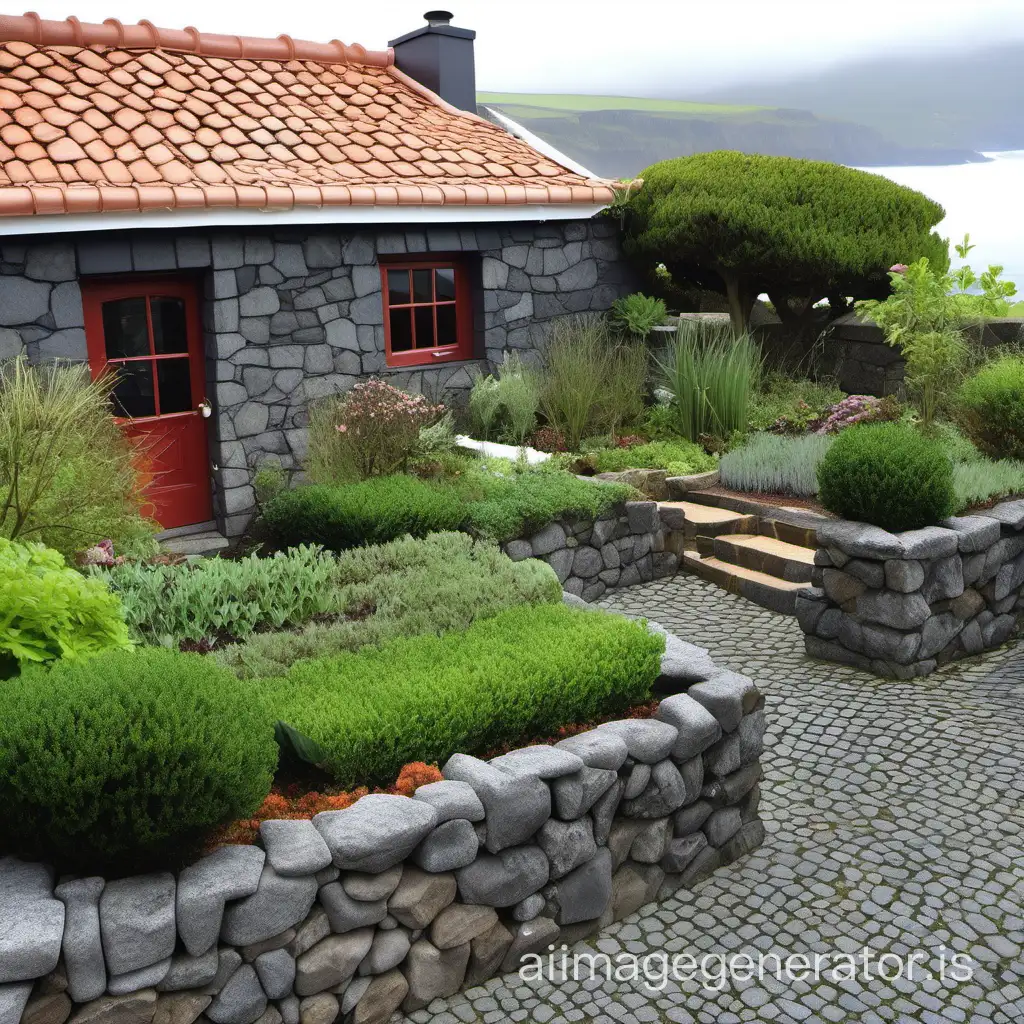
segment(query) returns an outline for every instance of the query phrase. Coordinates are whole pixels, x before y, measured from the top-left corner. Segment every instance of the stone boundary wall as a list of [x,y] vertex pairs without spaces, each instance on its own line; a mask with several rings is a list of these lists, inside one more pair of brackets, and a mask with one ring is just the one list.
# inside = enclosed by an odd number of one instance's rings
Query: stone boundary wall
[[605,516],[595,520],[558,519],[528,536],[502,543],[502,550],[514,561],[532,557],[545,561],[555,572],[565,592],[581,597],[588,602],[596,600],[609,589],[629,586],[676,574],[680,557],[669,548],[668,536],[672,529],[683,529],[681,514],[674,519],[665,514],[674,510],[660,510],[657,501],[631,501],[617,506]]
[[[826,349],[826,360],[831,363],[834,356],[834,370],[840,387],[849,394],[868,394],[880,397],[898,393],[903,385],[905,364],[898,350],[886,344],[881,330],[873,322],[861,320],[857,314],[849,314],[830,325]],[[1024,319],[1007,318],[992,320],[979,332],[981,344],[989,346],[1024,342]],[[825,366],[826,371],[833,372],[833,366]]]
[[289,1024],[380,1023],[400,1008],[408,1012],[518,967],[523,956],[584,938],[652,902],[689,887],[762,843],[765,829],[757,816],[765,718],[763,698],[748,678],[715,667],[705,651],[667,634],[659,686],[667,693],[653,718],[610,722],[551,746],[524,747],[487,762],[456,753],[443,768],[445,780],[420,788],[413,798],[369,794],[348,809],[318,814],[313,820],[272,820],[261,825],[261,845],[223,847],[177,874],[158,873],[107,881],[99,877],[55,880],[48,866],[0,858],[0,1024]]
[[806,652],[813,657],[854,665],[884,676],[907,678],[927,674],[951,660],[998,647],[1014,633],[1024,602],[1024,501],[1011,501],[971,516],[947,519],[937,526],[895,534],[864,524],[841,521],[827,523],[818,530],[814,586],[797,594],[796,615],[805,635]]

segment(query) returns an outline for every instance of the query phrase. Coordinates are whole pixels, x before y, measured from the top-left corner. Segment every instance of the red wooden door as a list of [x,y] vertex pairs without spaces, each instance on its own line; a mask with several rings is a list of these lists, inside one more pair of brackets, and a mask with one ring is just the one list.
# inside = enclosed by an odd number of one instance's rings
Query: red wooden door
[[149,479],[145,492],[153,506],[148,512],[166,529],[210,521],[212,513],[206,419],[205,372],[197,289],[192,280],[141,277],[118,280],[81,281],[90,370],[94,378],[112,370],[118,377],[111,393],[117,414],[129,436],[138,440],[140,467]]

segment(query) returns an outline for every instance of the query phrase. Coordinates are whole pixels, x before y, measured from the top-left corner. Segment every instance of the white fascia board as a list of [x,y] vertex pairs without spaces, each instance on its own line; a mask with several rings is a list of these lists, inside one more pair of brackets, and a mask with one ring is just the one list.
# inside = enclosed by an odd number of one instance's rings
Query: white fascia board
[[589,219],[606,208],[606,204],[530,204],[526,205],[349,206],[299,207],[286,210],[258,210],[229,207],[140,213],[124,212],[29,216],[0,218],[0,236],[88,232],[130,229],[175,229],[204,227],[272,228],[283,225],[327,225],[340,227],[362,225],[425,225],[505,223],[509,222]]

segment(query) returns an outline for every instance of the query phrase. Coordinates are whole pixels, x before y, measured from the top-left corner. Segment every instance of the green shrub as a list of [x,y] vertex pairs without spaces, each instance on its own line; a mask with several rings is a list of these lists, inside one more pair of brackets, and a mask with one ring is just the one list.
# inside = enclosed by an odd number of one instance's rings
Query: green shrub
[[761,356],[759,348],[748,335],[735,336],[727,322],[702,319],[683,319],[664,357],[658,363],[664,385],[672,395],[670,406],[675,416],[674,425],[678,434],[695,441],[702,435],[729,436],[732,432],[745,430],[748,424],[750,399],[757,386],[761,370]]
[[172,866],[195,848],[211,828],[254,812],[269,790],[277,759],[272,718],[252,688],[202,656],[151,648],[130,652],[108,652],[83,662],[60,662],[47,672],[35,667],[0,688],[0,801],[6,822],[0,846],[20,856],[56,861],[61,871],[135,872],[152,865]]
[[984,458],[977,458],[971,461],[954,463],[953,474],[957,510],[962,511],[991,501],[1024,494],[1024,462],[1009,460],[994,462]]
[[150,643],[176,644],[180,641],[223,637],[244,638],[261,628],[279,629],[304,623],[312,617],[338,611],[335,560],[313,547],[301,546],[268,558],[252,555],[235,560],[214,558],[173,565],[127,563],[108,569],[93,569],[96,576],[106,576],[121,599],[127,623],[135,636]]
[[658,672],[663,640],[647,633],[643,625],[615,615],[572,609],[559,605],[511,609],[460,632],[395,640],[381,647],[330,659],[300,662],[283,678],[266,680],[260,685],[276,717],[314,740],[326,752],[326,764],[340,785],[388,782],[406,762],[417,761],[442,763],[454,752],[482,754],[490,748],[531,735],[551,733],[567,723],[590,720],[649,699]]
[[473,432],[479,439],[490,440],[495,436],[521,446],[535,427],[540,400],[540,382],[535,371],[524,364],[517,352],[506,353],[496,376],[478,374],[469,397],[469,411]]
[[952,514],[956,504],[952,465],[938,442],[928,439],[911,425],[887,423],[852,427],[839,434],[819,466],[818,475],[820,500],[825,508],[846,519],[868,523],[896,532],[932,525]]
[[146,502],[137,468],[146,461],[146,445],[139,441],[135,447],[112,416],[108,398],[113,375],[92,382],[87,367],[54,361],[31,367],[21,358],[0,362],[0,535],[9,539],[39,541],[71,558],[76,552],[109,538],[120,553],[149,553],[156,548],[151,538],[159,527],[142,514]]
[[80,659],[110,648],[130,648],[130,640],[119,600],[100,579],[90,579],[66,565],[60,553],[35,542],[19,543],[0,538],[0,680],[13,675],[18,667],[62,658]]
[[666,469],[672,476],[687,475],[715,469],[716,460],[695,443],[681,439],[671,441],[655,441],[626,448],[605,448],[588,457],[588,461],[597,472],[617,472],[628,469]]
[[272,543],[281,548],[308,543],[339,550],[366,544],[383,543],[408,534],[418,538],[432,532],[458,529],[465,521],[466,513],[456,492],[450,487],[403,475],[394,475],[341,486],[316,485],[300,487],[280,494],[263,509],[261,523]]
[[964,383],[960,391],[959,404],[960,417],[971,438],[986,454],[998,458],[1024,459],[1024,358],[1016,355],[1006,355],[984,366]]
[[818,490],[818,467],[834,441],[834,437],[812,434],[796,437],[760,433],[753,436],[746,444],[723,455],[719,464],[721,483],[725,486],[736,490],[774,494],[788,494],[804,497],[814,496]]
[[280,633],[257,633],[245,643],[230,645],[212,655],[241,677],[283,675],[299,659],[326,657],[406,636],[464,630],[476,620],[488,618],[518,604],[556,603],[561,600],[561,587],[551,567],[536,559],[513,562],[492,543],[472,540],[467,534],[443,533],[418,540],[404,538],[385,545],[353,549],[339,556],[337,566],[337,601],[346,618],[341,621],[308,623],[302,630]]
[[662,325],[667,318],[667,309],[664,301],[659,298],[650,297],[638,292],[618,299],[613,303],[610,312],[610,320],[624,332],[640,340],[646,340],[654,327]]

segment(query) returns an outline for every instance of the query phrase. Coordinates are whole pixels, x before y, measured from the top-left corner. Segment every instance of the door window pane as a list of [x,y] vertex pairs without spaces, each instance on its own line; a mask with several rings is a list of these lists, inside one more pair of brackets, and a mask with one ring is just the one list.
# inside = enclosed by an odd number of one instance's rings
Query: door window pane
[[429,303],[433,301],[432,281],[433,273],[431,269],[413,271],[414,297],[414,301],[418,303]]
[[112,398],[117,416],[134,417],[152,416],[156,414],[154,395],[152,365],[151,361],[147,360],[142,362],[120,364],[114,368],[118,378],[112,392]]
[[434,306],[414,306],[416,333],[416,349],[435,348],[434,323],[433,315],[434,311]]
[[408,270],[387,270],[388,282],[389,304],[394,305],[404,304],[410,302],[409,280],[410,274]]
[[142,297],[115,300],[104,303],[102,307],[103,325],[107,359],[111,359],[149,355],[150,353],[146,312],[146,299]]
[[435,277],[436,299],[438,302],[448,300],[454,300],[455,296],[455,272],[453,268],[440,268],[435,271]]
[[191,392],[189,360],[186,358],[161,360],[157,362],[157,373],[160,401],[161,415],[188,411],[193,408]]
[[185,305],[182,298],[155,296],[150,298],[150,306],[154,343],[154,350],[157,354],[174,353],[184,353],[188,351],[188,342],[186,329]]
[[456,304],[436,306],[437,336],[437,346],[455,345],[457,341],[456,316]]
[[390,309],[390,338],[391,348],[393,352],[409,351],[413,346],[411,320],[411,309]]

